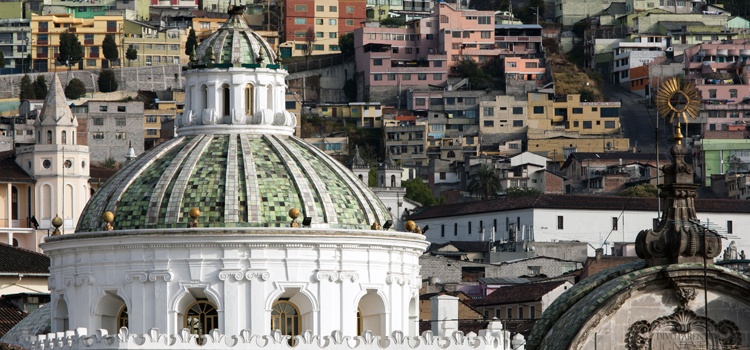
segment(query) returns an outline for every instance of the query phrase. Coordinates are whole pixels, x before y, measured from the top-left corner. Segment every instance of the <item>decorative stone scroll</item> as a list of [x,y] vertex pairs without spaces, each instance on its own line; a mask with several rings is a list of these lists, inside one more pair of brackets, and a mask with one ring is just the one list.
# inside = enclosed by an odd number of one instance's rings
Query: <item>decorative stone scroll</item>
[[65,276],[63,279],[64,284],[67,286],[80,286],[85,284],[90,285],[95,283],[95,280],[93,276],[87,275],[76,275],[72,276]]
[[340,282],[349,281],[354,282],[358,281],[359,277],[358,273],[353,271],[333,270],[317,270],[313,276],[315,281],[319,282],[327,280],[331,282]]
[[409,285],[413,284],[412,283],[413,278],[411,276],[401,273],[394,273],[392,272],[387,275],[386,279],[386,283],[389,284]]
[[132,282],[136,280],[143,283],[148,282],[155,282],[160,279],[167,282],[173,279],[173,274],[171,270],[167,269],[168,270],[161,270],[139,271],[131,271],[126,273],[125,278],[126,282]]
[[228,269],[219,271],[218,277],[221,281],[225,281],[231,277],[236,281],[240,281],[244,279],[249,281],[255,279],[262,281],[266,281],[270,278],[270,274],[267,270],[263,269]]
[[672,315],[661,317],[650,323],[644,320],[635,322],[629,327],[626,338],[628,350],[673,349],[678,350],[705,349],[708,342],[708,349],[718,349],[727,350],[740,349],[742,341],[740,330],[736,324],[728,320],[724,320],[717,323],[709,318],[699,316],[689,309],[678,307],[677,311]]

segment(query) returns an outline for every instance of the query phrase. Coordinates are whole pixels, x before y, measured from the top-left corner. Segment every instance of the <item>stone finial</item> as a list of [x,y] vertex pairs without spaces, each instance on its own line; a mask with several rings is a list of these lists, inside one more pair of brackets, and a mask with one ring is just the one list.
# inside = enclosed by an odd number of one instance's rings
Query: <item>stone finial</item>
[[[410,220],[405,223],[404,228],[405,228],[407,232],[415,232],[416,228],[418,227],[414,221]],[[421,233],[421,228],[420,231]]]
[[381,228],[381,226],[378,221],[374,221],[371,226],[370,228],[373,230],[380,230]]
[[646,259],[650,266],[691,262],[702,263],[704,258],[710,263],[722,252],[721,238],[717,232],[701,225],[697,217],[694,202],[698,185],[693,184],[694,166],[686,162],[685,158],[689,151],[680,141],[682,136],[679,131],[679,122],[675,134],[675,143],[670,150],[673,161],[662,168],[664,175],[664,183],[659,186],[661,190],[660,199],[664,201],[664,210],[658,226],[655,230],[650,229],[641,231],[638,235],[636,241],[636,252],[640,258]]
[[352,168],[366,168],[370,166],[361,158],[359,151],[358,145],[355,145],[354,153],[352,157],[352,161],[351,162]]
[[194,207],[190,209],[189,214],[192,220],[190,221],[190,225],[189,227],[193,228],[198,227],[198,217],[200,217],[201,213],[199,209],[195,207]]
[[55,229],[52,234],[52,236],[56,236],[61,235],[61,231],[59,229],[63,224],[63,219],[61,218],[56,214],[56,215],[51,221],[52,225],[56,228]]
[[114,220],[114,215],[111,211],[106,211],[102,216],[102,221],[105,221],[104,230],[109,231],[114,229],[112,223]]

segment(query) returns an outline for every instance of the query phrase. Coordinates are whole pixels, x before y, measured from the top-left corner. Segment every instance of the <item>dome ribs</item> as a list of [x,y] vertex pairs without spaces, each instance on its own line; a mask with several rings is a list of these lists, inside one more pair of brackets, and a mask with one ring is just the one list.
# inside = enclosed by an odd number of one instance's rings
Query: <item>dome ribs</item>
[[240,134],[241,147],[244,158],[243,166],[244,165],[245,182],[247,197],[247,222],[261,222],[262,209],[259,191],[257,172],[255,166],[254,156],[248,140],[247,134]]
[[[339,174],[343,174],[342,178],[343,178],[351,189],[356,195],[354,196],[357,200],[360,206],[365,212],[367,216],[366,218],[367,222],[361,224],[368,226],[374,221],[383,219],[374,214],[377,208],[372,207],[367,203],[363,201],[363,197],[365,197],[371,202],[372,200],[369,196],[367,191],[362,188],[364,184],[356,178],[352,172],[341,164],[325,156],[325,153],[315,147],[311,147],[303,141],[293,137],[289,139],[296,142],[300,145],[309,149],[314,153],[331,168],[336,170]],[[378,222],[385,222],[384,220]]]
[[213,135],[207,135],[202,138],[197,146],[193,148],[178,176],[170,196],[165,217],[165,224],[174,224],[178,223],[182,215],[181,206],[185,191],[193,170],[198,162],[201,158],[201,156],[213,139]]
[[[149,152],[149,156],[138,157],[135,162],[131,163],[127,167],[116,174],[114,178],[107,181],[119,185],[107,189],[107,192],[102,193],[101,201],[89,201],[96,208],[101,208],[101,214],[107,211],[112,211],[117,219],[117,213],[116,208],[123,194],[128,188],[148,166],[154,163],[160,156],[178,146],[184,141],[184,137],[180,137],[168,142],[166,142],[158,146],[153,150]],[[95,221],[93,218],[89,229],[95,230],[99,229],[101,224],[98,219],[102,215],[98,215]]]
[[203,137],[194,137],[188,142],[170,163],[166,170],[162,174],[157,184],[154,189],[150,199],[147,217],[147,225],[153,225],[158,224],[160,207],[169,184],[182,163],[195,146]]
[[[335,224],[339,223],[337,211],[331,198],[330,194],[325,185],[325,183],[318,175],[306,158],[298,155],[295,158],[297,163],[299,163],[300,167],[310,181],[322,203],[326,223],[331,224]],[[287,148],[286,143],[279,142],[278,136],[270,136],[277,144],[282,145],[289,153],[293,154],[295,152]]]
[[276,139],[268,136],[263,136],[263,139],[267,141],[271,146],[276,154],[284,161],[284,165],[292,176],[291,180],[297,188],[299,194],[302,199],[304,208],[303,211],[304,215],[312,218],[314,223],[324,223],[326,218],[317,209],[315,201],[316,198],[307,176],[302,172],[295,161],[279,143]]
[[238,176],[237,141],[237,134],[229,134],[229,141],[227,159],[227,165],[225,175],[225,193],[224,220],[228,223],[235,223],[239,222],[239,209],[238,186],[239,181]]

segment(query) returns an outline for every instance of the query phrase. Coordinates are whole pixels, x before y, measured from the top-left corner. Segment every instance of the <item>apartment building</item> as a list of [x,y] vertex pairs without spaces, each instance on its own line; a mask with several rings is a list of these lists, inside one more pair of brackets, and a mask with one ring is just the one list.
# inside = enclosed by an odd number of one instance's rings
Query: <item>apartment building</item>
[[[499,23],[495,25],[494,41],[500,55],[506,57],[510,56],[531,57],[541,57],[543,52],[542,45],[542,27],[537,24],[511,24]],[[498,15],[495,19],[499,19],[503,15]]]
[[491,139],[496,135],[521,134],[525,134],[527,130],[527,111],[528,105],[527,101],[513,96],[505,95],[496,95],[494,101],[484,101],[480,102],[479,115],[479,128],[484,144],[492,143]]
[[555,99],[550,94],[542,93],[528,93],[528,113],[529,133],[541,133],[557,131],[572,132],[581,135],[611,135],[620,133],[620,123],[619,116],[620,102],[589,102],[581,101],[580,95],[571,94],[560,100]]
[[303,56],[307,45],[306,36],[308,29],[312,30],[314,37],[311,55],[319,55],[340,53],[338,36],[351,32],[361,24],[366,19],[366,0],[316,0],[312,1],[306,0],[289,0],[284,3],[284,16],[285,30],[281,37],[282,42],[279,47],[282,58],[286,57]]
[[644,66],[662,57],[665,57],[665,51],[667,47],[667,37],[661,36],[643,36],[635,38],[637,39],[631,42],[617,42],[613,50],[613,56],[611,72],[612,76],[610,81],[621,84],[624,87],[630,87],[631,78],[630,75],[632,69]]
[[383,114],[380,102],[352,102],[350,103],[321,103],[316,106],[315,112],[322,117],[349,118],[357,121],[357,126],[363,128],[380,128],[383,124]]
[[155,30],[141,31],[141,34],[129,34],[127,28],[129,23],[138,26],[150,26],[125,20],[126,28],[123,47],[127,50],[132,44],[137,51],[138,55],[136,60],[126,60],[125,65],[134,67],[153,66],[168,64],[187,64],[189,61],[189,56],[184,54],[186,40],[189,33],[189,29],[173,28],[159,31],[152,27]]
[[55,58],[59,52],[59,38],[61,33],[72,32],[76,34],[83,48],[83,57],[80,61],[73,64],[72,69],[101,69],[103,61],[105,61],[101,46],[106,34],[114,35],[118,50],[122,56],[122,43],[120,39],[123,33],[123,16],[96,16],[90,19],[76,18],[69,14],[40,15],[32,15],[31,22],[31,52],[33,63],[32,69],[39,72],[56,71],[63,71],[68,68],[56,62]]
[[704,124],[703,131],[726,130],[746,130],[746,122],[750,120],[750,106],[746,103],[750,96],[750,39],[725,42],[713,42],[696,45],[685,50],[685,65],[686,79],[692,79],[701,92],[703,103],[699,122]]
[[143,101],[102,101],[90,100],[82,105],[71,107],[72,112],[78,119],[78,144],[89,145],[91,163],[103,162],[110,157],[114,158],[117,162],[123,162],[129,146],[132,146],[137,155],[144,151],[144,137],[145,123]]
[[26,57],[29,52],[30,20],[19,18],[17,19],[0,19],[0,50],[3,54],[5,61],[5,67],[0,70],[4,74],[15,74],[27,72],[31,62]]
[[427,159],[426,150],[428,146],[427,140],[428,124],[426,121],[412,120],[385,120],[383,126],[385,145],[386,149],[394,160],[399,160],[404,167],[411,167],[427,165]]

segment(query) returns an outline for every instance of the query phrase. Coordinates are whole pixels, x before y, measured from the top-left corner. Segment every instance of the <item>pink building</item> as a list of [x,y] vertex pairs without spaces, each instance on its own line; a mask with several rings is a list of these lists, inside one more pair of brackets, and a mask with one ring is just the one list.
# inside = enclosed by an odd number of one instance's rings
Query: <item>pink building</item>
[[460,59],[472,59],[478,62],[483,62],[497,56],[533,55],[541,51],[541,27],[537,25],[496,25],[495,11],[479,11],[468,9],[456,9],[455,4],[437,3],[432,16],[408,22],[404,27],[392,28],[366,26],[355,29],[354,34],[357,72],[361,78],[361,94],[358,98],[398,105],[406,90],[426,90],[430,85],[445,86],[450,66]]
[[745,129],[745,123],[750,121],[750,62],[750,40],[734,40],[723,43],[704,43],[685,49],[685,65],[686,79],[693,79],[701,92],[703,101],[703,107],[701,111],[701,123],[705,123],[704,130],[733,130],[738,128]]

